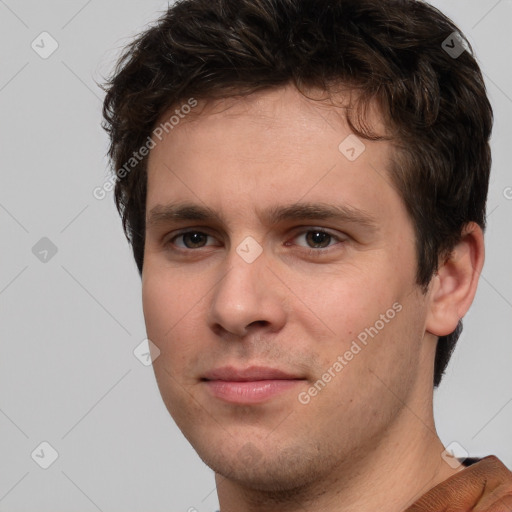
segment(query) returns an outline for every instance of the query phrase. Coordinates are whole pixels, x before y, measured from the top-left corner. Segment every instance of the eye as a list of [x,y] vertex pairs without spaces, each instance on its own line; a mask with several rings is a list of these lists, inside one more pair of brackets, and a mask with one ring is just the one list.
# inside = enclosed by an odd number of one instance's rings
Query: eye
[[336,244],[342,241],[341,238],[322,229],[314,229],[310,229],[301,233],[294,237],[294,240],[304,241],[304,243],[297,242],[299,246],[315,249],[323,249]]
[[217,245],[219,244],[212,243],[208,244],[208,239],[215,240],[213,237],[205,233],[198,231],[188,231],[175,236],[168,242],[174,245],[180,249],[197,249],[211,245]]

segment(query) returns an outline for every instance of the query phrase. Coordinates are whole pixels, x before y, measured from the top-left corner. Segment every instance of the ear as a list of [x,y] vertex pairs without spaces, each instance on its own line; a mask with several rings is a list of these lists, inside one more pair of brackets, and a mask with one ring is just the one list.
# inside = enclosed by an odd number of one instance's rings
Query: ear
[[455,330],[460,319],[465,315],[474,299],[480,274],[483,269],[485,249],[482,229],[478,224],[471,222],[466,225],[463,231],[461,241],[455,246],[450,254],[444,261],[440,262],[438,270],[430,284],[430,292],[429,297],[430,305],[426,321],[426,331],[438,336],[446,336]]

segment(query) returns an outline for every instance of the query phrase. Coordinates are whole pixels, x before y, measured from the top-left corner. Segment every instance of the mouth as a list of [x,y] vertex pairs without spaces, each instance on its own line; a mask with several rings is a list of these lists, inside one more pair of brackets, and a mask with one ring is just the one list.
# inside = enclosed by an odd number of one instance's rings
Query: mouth
[[254,404],[267,401],[292,389],[307,379],[275,368],[256,366],[246,368],[223,367],[206,372],[202,379],[207,389],[214,397],[229,403],[240,404]]

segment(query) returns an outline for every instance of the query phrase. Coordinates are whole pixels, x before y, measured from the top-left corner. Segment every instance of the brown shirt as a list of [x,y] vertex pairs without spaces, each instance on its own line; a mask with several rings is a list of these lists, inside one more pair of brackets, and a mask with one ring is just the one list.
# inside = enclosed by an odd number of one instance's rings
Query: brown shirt
[[470,459],[463,464],[468,467],[431,489],[412,505],[403,512],[512,512],[512,473],[496,456],[488,456],[482,459]]

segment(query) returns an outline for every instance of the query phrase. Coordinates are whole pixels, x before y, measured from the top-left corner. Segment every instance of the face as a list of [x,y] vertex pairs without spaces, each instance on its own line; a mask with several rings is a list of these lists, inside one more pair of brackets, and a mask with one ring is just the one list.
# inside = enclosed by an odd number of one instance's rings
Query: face
[[307,99],[291,87],[253,94],[241,100],[227,99],[207,104],[201,112],[184,119],[151,150],[148,163],[147,226],[143,273],[143,305],[148,337],[161,351],[153,364],[160,392],[173,419],[204,461],[219,474],[259,489],[291,489],[331,474],[336,466],[360,459],[396,428],[401,411],[412,402],[419,377],[424,376],[422,344],[428,304],[415,283],[416,267],[413,225],[397,192],[392,188],[386,170],[392,157],[389,143],[364,141],[365,149],[352,139],[340,144],[351,134],[339,109]]

